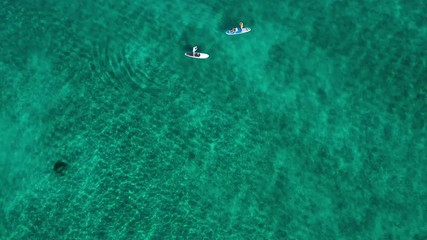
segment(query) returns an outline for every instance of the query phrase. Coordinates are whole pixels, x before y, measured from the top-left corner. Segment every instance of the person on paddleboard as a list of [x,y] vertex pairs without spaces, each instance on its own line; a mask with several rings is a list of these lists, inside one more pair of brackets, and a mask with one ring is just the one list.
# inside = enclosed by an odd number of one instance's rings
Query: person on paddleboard
[[196,52],[198,48],[199,47],[195,46],[193,48],[192,54],[193,52],[193,56],[199,57],[200,55],[200,53],[196,53]]
[[[243,22],[241,22],[239,23],[240,27],[240,30],[243,31],[243,26],[244,26]],[[230,30],[233,34],[234,33],[238,31],[238,28],[234,28]]]

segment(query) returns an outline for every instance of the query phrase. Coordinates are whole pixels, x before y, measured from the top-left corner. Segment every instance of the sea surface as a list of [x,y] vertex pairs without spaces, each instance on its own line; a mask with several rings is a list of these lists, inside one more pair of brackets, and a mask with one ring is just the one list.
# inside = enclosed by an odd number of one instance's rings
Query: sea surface
[[[0,239],[10,240],[97,239],[125,240],[138,239],[255,239],[293,239],[297,240],[348,239],[398,239],[427,240],[427,2],[423,0],[358,1],[324,0],[237,1],[233,0],[171,0],[165,1],[143,0],[0,0]],[[195,45],[210,56],[207,60],[191,59],[183,55]],[[224,31],[238,26],[240,20],[253,31],[237,36],[227,36]],[[53,170],[57,162],[63,162],[67,167]]]

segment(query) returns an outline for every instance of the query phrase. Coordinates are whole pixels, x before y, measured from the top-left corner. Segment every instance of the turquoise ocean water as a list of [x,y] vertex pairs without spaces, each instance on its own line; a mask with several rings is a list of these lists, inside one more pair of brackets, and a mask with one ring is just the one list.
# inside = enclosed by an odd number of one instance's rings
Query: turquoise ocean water
[[[427,4],[424,0],[358,1],[326,0],[239,1],[231,0],[182,1],[46,0],[1,0],[0,8],[0,239],[356,239],[427,239]],[[224,31],[236,26],[242,21],[253,30],[249,34],[228,37]],[[190,59],[183,55],[194,45],[211,56],[205,60]],[[57,160],[69,164],[63,174],[56,173],[53,168]]]

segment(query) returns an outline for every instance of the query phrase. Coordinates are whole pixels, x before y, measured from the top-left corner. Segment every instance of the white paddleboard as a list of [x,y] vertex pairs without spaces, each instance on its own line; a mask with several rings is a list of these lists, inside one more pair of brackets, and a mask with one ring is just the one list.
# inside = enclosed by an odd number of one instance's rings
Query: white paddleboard
[[237,31],[233,32],[232,30],[227,30],[225,33],[228,35],[235,35],[247,33],[251,31],[251,28],[237,28]]
[[186,51],[185,56],[192,58],[201,59],[205,59],[209,57],[209,55],[205,53],[201,53],[197,52],[193,55],[193,53],[191,52],[187,52]]

